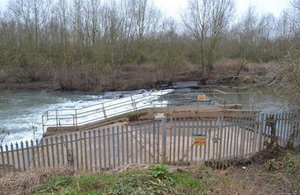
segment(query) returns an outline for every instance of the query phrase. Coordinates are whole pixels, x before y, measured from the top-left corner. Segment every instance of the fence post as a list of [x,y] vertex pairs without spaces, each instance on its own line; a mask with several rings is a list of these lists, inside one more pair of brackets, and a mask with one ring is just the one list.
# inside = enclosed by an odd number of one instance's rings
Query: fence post
[[163,117],[162,120],[162,151],[163,163],[167,162],[166,161],[166,117]]
[[135,112],[136,110],[137,112],[137,109],[135,101],[131,95],[131,101]]
[[258,151],[262,150],[263,148],[262,137],[264,136],[263,133],[263,128],[264,124],[263,126],[264,120],[264,113],[262,113],[261,112],[260,117],[258,117],[260,121],[258,121],[259,125],[259,144]]
[[77,126],[78,125],[77,122],[77,109],[75,109],[75,125]]
[[105,110],[104,103],[102,103],[102,109],[104,116],[105,120],[107,118]]
[[56,119],[56,127],[58,127],[58,110],[55,111]]
[[42,115],[42,125],[43,135],[44,133],[44,115]]

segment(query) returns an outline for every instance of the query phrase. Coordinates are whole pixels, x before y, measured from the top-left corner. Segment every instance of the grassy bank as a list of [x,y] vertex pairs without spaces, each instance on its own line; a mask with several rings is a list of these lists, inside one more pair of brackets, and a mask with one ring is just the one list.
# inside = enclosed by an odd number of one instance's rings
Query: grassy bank
[[216,169],[202,165],[183,167],[160,165],[133,165],[115,170],[105,173],[76,173],[70,169],[66,168],[54,169],[32,170],[24,173],[7,176],[0,180],[0,194],[5,194],[9,193],[20,194],[300,194],[300,151],[293,151],[282,150],[274,152],[262,151],[252,158],[250,162],[243,163],[223,169]]

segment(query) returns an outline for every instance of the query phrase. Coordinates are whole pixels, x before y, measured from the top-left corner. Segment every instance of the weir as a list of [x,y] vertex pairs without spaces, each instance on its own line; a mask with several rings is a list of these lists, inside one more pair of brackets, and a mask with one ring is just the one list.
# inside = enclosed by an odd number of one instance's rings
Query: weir
[[[241,113],[242,106],[239,104],[226,104],[226,92],[215,90],[209,96],[199,92],[199,96],[190,96],[183,94],[175,97],[170,95],[173,90],[168,89],[130,96],[114,100],[101,102],[91,106],[73,109],[53,110],[46,111],[42,116],[43,133],[43,137],[58,134],[75,132],[81,130],[88,130],[92,129],[116,122],[149,120],[153,120],[156,113],[163,113],[169,119],[173,117],[181,118],[186,117],[203,117],[230,116],[230,113],[237,112]],[[259,111],[254,111],[253,114],[255,114]]]

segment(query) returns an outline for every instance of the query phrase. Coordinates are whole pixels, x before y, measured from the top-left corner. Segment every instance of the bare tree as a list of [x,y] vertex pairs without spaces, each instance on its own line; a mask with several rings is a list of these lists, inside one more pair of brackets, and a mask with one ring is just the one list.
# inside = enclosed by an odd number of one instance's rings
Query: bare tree
[[51,8],[51,1],[47,0],[11,0],[9,3],[9,9],[12,12],[13,16],[18,23],[19,26],[24,26],[25,33],[27,33],[27,37],[28,39],[27,44],[31,45],[33,49],[37,50],[39,45],[39,41],[42,37],[41,35],[45,29],[47,25],[48,20],[49,12]]
[[289,49],[288,47],[287,55],[274,66],[269,70],[268,77],[268,82],[269,86],[273,87],[273,88],[277,94],[290,102],[294,106],[298,109],[300,109],[300,47],[299,49],[300,41],[300,0],[295,0],[293,4],[292,10],[290,12],[288,21],[289,23],[289,31],[292,32],[292,36],[286,40],[289,44]]
[[144,48],[144,46],[145,36],[155,32],[156,28],[157,28],[160,17],[160,12],[154,7],[152,2],[149,0],[128,0],[128,4],[129,13],[131,14],[131,18],[130,18],[134,31],[130,31],[133,33],[133,36],[136,40],[136,62],[139,64],[145,61]]
[[230,0],[190,0],[187,14],[183,21],[185,25],[187,32],[193,36],[195,43],[194,49],[196,49],[198,54],[196,58],[201,65],[203,74],[207,77],[210,73],[213,67],[213,64],[215,60],[215,52],[218,42],[219,42],[223,32],[224,32],[228,25],[233,11],[233,2]]

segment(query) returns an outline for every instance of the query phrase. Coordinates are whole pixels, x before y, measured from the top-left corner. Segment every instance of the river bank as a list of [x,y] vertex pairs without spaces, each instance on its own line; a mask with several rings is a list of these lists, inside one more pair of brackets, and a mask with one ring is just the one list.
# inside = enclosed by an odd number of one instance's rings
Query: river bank
[[121,91],[143,89],[163,89],[176,87],[181,82],[195,81],[192,87],[195,88],[202,88],[215,85],[238,86],[245,84],[253,84],[264,85],[264,79],[263,77],[269,64],[260,64],[250,63],[243,67],[240,73],[237,74],[240,68],[238,63],[233,60],[227,60],[216,63],[213,71],[209,77],[204,77],[198,65],[194,64],[186,64],[177,70],[159,69],[154,65],[145,64],[139,65],[125,65],[116,70],[88,69],[87,68],[83,69],[74,68],[64,69],[60,68],[49,70],[45,70],[45,72],[34,80],[16,75],[11,75],[4,78],[0,78],[0,91],[13,90],[42,91],[40,90],[51,91],[93,91],[97,92],[110,91]]

